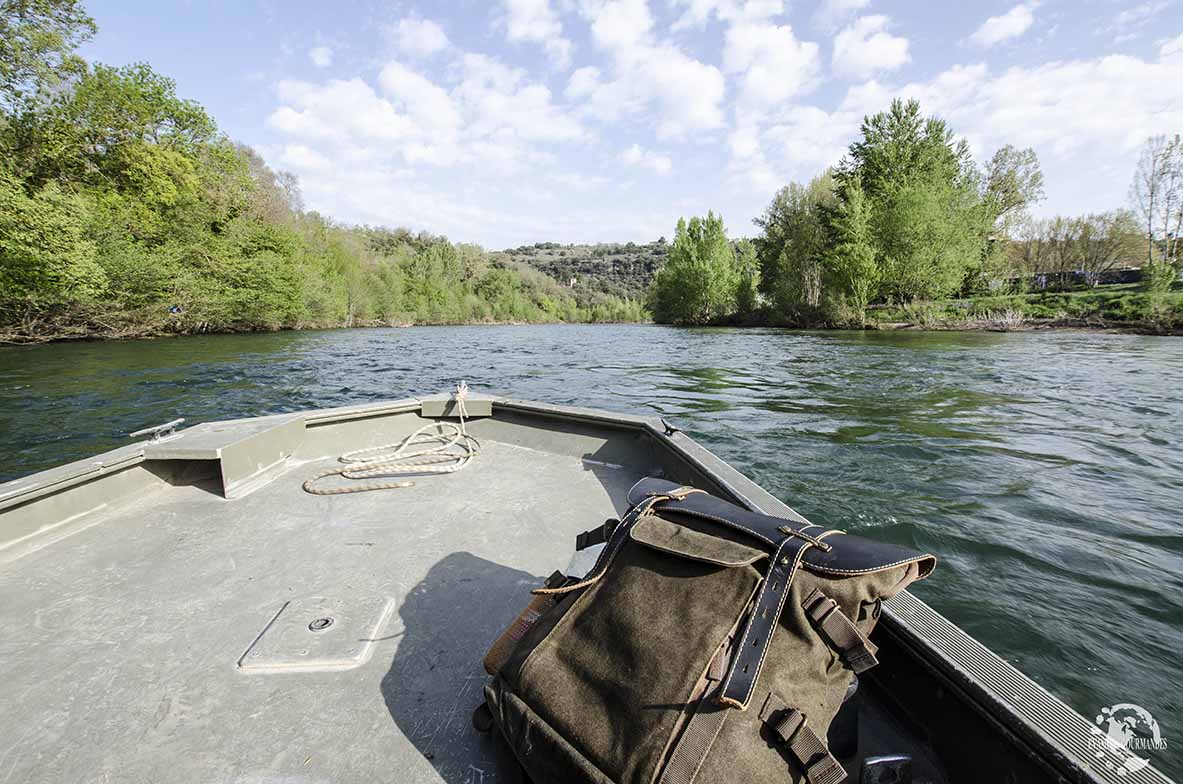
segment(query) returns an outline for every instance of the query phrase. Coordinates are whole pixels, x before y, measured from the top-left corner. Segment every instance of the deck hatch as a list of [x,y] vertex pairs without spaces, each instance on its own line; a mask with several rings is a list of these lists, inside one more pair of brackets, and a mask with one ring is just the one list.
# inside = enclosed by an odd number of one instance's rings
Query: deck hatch
[[261,631],[238,661],[238,667],[246,673],[271,673],[347,670],[360,666],[368,660],[373,644],[380,634],[394,602],[387,597],[368,597],[357,599],[348,599],[314,596],[295,599],[286,602],[266,621]]

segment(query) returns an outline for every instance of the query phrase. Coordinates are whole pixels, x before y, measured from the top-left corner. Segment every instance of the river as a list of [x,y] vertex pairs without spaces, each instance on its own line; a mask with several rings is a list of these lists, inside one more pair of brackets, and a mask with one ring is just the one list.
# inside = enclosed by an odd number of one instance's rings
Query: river
[[413,328],[194,337],[149,341],[76,343],[0,349],[0,481],[125,444],[127,432],[180,416],[196,422],[436,393],[465,378],[474,390],[548,402],[664,416],[815,522],[861,534],[907,541],[941,556],[941,566],[914,592],[1089,718],[1112,703],[1136,702],[1158,718],[1169,748],[1147,754],[1165,771],[1183,778],[1183,361],[1183,343],[1179,339],[1087,333],[859,333],[562,325],[558,326]]

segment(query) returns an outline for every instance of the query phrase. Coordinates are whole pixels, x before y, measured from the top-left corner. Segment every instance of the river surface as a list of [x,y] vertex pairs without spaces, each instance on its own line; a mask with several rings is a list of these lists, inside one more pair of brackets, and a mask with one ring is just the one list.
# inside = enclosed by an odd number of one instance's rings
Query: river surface
[[1183,339],[1085,333],[852,333],[566,325],[558,326],[416,328],[240,335],[0,348],[0,481],[125,444],[127,432],[181,416],[192,423],[443,392],[463,378],[478,392],[666,417],[816,523],[913,545],[941,556],[941,565],[914,592],[1090,719],[1104,706],[1136,702],[1157,717],[1169,748],[1145,753],[1165,771],[1183,779]]

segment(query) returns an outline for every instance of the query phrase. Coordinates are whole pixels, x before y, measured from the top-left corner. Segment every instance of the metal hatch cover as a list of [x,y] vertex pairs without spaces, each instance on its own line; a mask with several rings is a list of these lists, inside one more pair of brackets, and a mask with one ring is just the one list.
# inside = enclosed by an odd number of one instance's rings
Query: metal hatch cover
[[369,658],[372,648],[395,603],[388,597],[367,597],[349,600],[319,596],[292,599],[282,605],[239,659],[238,666],[243,672],[260,673],[316,672],[346,670],[362,666]]

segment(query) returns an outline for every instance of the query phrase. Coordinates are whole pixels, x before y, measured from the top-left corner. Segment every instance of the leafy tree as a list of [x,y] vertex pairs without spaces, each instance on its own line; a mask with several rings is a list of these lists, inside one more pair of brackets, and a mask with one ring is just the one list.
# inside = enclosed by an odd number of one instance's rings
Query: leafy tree
[[61,86],[84,70],[84,62],[74,54],[75,48],[91,38],[97,30],[95,24],[78,0],[0,0],[0,107],[12,113],[27,108],[31,102]]
[[836,199],[832,174],[827,170],[804,187],[794,182],[778,191],[770,205],[754,223],[764,232],[755,241],[761,274],[760,283],[763,293],[769,298],[775,319],[797,323],[814,321],[818,317],[822,296],[823,256],[827,246],[826,223],[828,212],[834,208]]
[[760,303],[760,268],[755,245],[751,240],[745,239],[739,242],[735,249],[735,257],[738,280],[736,292],[736,313],[742,320],[749,320],[757,313]]
[[935,117],[922,118],[918,102],[895,100],[888,111],[866,118],[862,126],[863,138],[853,143],[838,172],[842,184],[858,179],[870,200],[873,238],[879,259],[884,294],[906,300],[947,296],[959,289],[969,273],[981,266],[993,215],[984,205],[979,190],[979,178],[964,140],[957,141],[943,120]]
[[936,181],[963,184],[973,180],[975,174],[967,142],[956,139],[944,121],[936,117],[922,118],[918,101],[894,99],[888,110],[865,118],[861,127],[862,138],[851,144],[847,157],[839,164],[839,180],[846,180],[856,174],[873,203],[884,194],[908,183]]
[[0,293],[0,307],[6,306],[9,318],[35,305],[53,304],[72,299],[88,302],[103,293],[107,283],[102,270],[96,263],[94,243],[86,239],[81,200],[65,193],[53,182],[29,195],[12,174],[0,168]]
[[834,210],[830,224],[831,247],[826,256],[827,279],[833,289],[843,300],[842,304],[850,310],[857,324],[861,325],[865,318],[865,309],[877,289],[881,274],[872,239],[870,205],[858,178],[851,178],[844,185],[839,202]]
[[1030,148],[1020,149],[1008,144],[996,151],[986,168],[983,196],[997,230],[1005,236],[1009,236],[1011,227],[1028,208],[1045,197],[1044,179],[1035,150]]
[[727,319],[734,313],[739,279],[733,251],[727,239],[722,219],[709,212],[705,218],[692,217],[688,223],[684,218],[679,220],[666,263],[654,279],[650,292],[651,307],[656,321],[663,323],[698,325],[718,322]]

